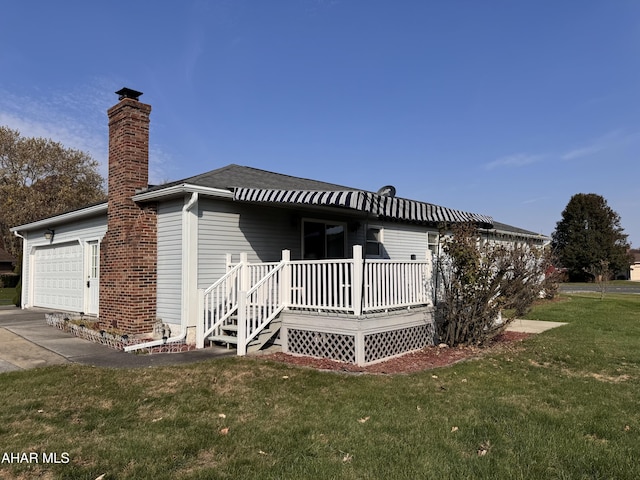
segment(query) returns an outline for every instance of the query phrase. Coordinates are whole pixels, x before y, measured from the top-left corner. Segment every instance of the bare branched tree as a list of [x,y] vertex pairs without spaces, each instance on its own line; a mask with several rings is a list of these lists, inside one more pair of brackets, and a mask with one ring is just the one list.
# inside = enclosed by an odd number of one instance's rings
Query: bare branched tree
[[[437,260],[438,288],[437,296],[436,319],[440,341],[449,345],[481,345],[501,333],[511,319],[526,313],[537,298],[555,291],[551,284],[552,279],[545,275],[550,261],[542,250],[525,244],[494,244],[483,242],[474,226],[465,224],[454,227],[452,237],[445,241],[443,253]],[[511,318],[502,319],[503,312],[509,312]]]
[[97,170],[98,164],[88,153],[67,148],[51,139],[22,137],[19,132],[0,125],[0,246],[18,258],[20,252],[18,239],[10,233],[9,228],[101,201],[105,199],[104,182]]

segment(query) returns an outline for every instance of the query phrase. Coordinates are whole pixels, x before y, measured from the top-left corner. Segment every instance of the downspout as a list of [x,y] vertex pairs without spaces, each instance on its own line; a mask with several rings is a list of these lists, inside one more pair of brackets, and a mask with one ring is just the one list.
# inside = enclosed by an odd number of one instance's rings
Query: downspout
[[[187,316],[188,308],[185,307],[185,300],[188,294],[187,282],[184,281],[189,272],[188,263],[183,257],[182,266],[182,272],[183,280],[182,284],[181,327],[181,333],[173,337],[165,338],[128,346],[124,348],[125,353],[147,348],[164,345],[168,343],[181,342],[185,340],[187,336]],[[183,238],[182,242],[183,246],[182,251],[184,257],[188,250],[188,238],[184,238],[189,235],[188,221],[186,220],[186,216],[197,203],[199,197],[198,192],[193,192],[189,201],[182,207],[182,226]]]
[[[22,236],[18,231],[13,231],[14,235],[22,240],[22,254],[20,270],[20,283],[22,284],[22,280],[24,273],[25,260],[26,256],[27,245],[27,241],[26,237]],[[22,285],[21,289],[20,305],[21,309],[25,308],[24,296],[26,291]]]

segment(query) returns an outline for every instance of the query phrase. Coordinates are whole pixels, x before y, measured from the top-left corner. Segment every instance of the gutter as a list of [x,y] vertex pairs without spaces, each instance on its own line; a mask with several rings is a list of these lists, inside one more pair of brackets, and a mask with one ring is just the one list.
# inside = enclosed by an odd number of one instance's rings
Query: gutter
[[73,220],[84,217],[107,212],[107,202],[66,213],[65,213],[51,217],[27,224],[14,227],[9,230],[17,235],[17,231],[30,230],[38,228],[46,227],[51,225]]
[[187,332],[185,328],[182,328],[182,333],[176,336],[142,343],[133,345],[126,346],[124,349],[125,352],[129,352],[136,351],[141,349],[154,347],[159,346],[170,343],[179,342],[185,339]]
[[141,192],[133,196],[132,200],[136,202],[141,202],[155,200],[165,197],[173,196],[188,193],[196,193],[221,198],[226,198],[233,199],[234,195],[231,191],[227,190],[184,183],[161,189],[151,191]]

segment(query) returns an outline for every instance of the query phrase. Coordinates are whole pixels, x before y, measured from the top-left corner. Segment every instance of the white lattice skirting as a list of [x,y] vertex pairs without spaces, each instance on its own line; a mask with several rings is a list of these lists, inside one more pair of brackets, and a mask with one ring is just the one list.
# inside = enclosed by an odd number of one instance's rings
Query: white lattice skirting
[[355,318],[346,316],[321,314],[295,313],[290,312],[283,315],[283,350],[287,353],[323,358],[361,365],[365,365],[382,361],[434,344],[435,332],[432,308],[396,312],[367,318]]

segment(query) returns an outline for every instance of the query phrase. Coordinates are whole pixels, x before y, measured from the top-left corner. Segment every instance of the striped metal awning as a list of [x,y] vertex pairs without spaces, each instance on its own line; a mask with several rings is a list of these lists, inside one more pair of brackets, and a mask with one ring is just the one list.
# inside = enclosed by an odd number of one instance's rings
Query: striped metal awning
[[234,200],[250,202],[325,206],[351,209],[371,214],[378,217],[401,221],[424,223],[461,223],[468,222],[475,223],[484,228],[490,228],[494,220],[489,216],[455,210],[427,203],[401,198],[380,195],[375,193],[356,190],[320,191],[306,190],[286,190],[251,188],[234,188]]

